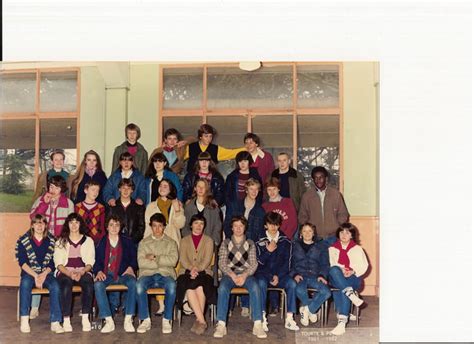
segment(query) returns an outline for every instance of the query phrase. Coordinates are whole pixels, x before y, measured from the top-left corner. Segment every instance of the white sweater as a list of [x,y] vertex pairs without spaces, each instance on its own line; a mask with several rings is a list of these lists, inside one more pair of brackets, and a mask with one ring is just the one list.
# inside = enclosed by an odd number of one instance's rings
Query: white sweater
[[[86,236],[86,240],[84,242],[81,246],[80,250],[81,258],[85,265],[89,265],[93,266],[95,262],[95,248],[93,240],[90,237]],[[69,251],[70,245],[68,241],[64,247],[60,245],[60,240],[57,239],[54,254],[54,262],[56,269],[56,275],[58,271],[57,268],[60,265],[66,266],[68,259],[69,255]]]
[[[354,271],[356,276],[359,277],[367,271],[368,267],[368,261],[365,253],[361,246],[357,245],[350,249],[347,253],[350,261],[350,268]],[[331,267],[336,266],[343,268],[344,266],[338,263],[339,257],[339,250],[331,246],[329,249],[329,258]]]

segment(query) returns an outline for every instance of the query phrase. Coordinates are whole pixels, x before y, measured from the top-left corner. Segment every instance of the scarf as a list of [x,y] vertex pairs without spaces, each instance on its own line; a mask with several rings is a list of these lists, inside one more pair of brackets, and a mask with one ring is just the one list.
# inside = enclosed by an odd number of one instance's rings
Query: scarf
[[164,147],[163,145],[163,150],[167,152],[172,152],[174,149],[174,147],[169,147],[165,145]]
[[164,215],[167,225],[169,222],[169,216],[172,203],[172,201],[168,199],[166,200],[162,200],[161,196],[157,199],[157,203],[158,207],[163,215]]
[[355,242],[351,239],[349,243],[346,248],[346,249],[343,248],[340,240],[338,240],[331,246],[339,250],[339,253],[338,264],[344,265],[345,269],[350,269],[350,260],[347,253],[352,247],[356,246]]
[[97,168],[88,169],[86,166],[85,170],[86,174],[90,176],[92,178],[95,173],[96,173],[97,169]]
[[41,266],[38,261],[32,245],[32,240],[30,237],[30,231],[29,231],[23,235],[16,244],[15,251],[15,256],[18,261],[18,256],[19,242],[22,244],[26,251],[29,262],[29,266],[37,273],[41,273],[44,269],[44,268],[48,266],[50,262],[53,257],[55,244],[55,240],[50,234],[45,238],[43,240],[49,241],[48,248],[47,252]]
[[[121,241],[120,236],[117,245],[117,258],[116,256],[117,267],[114,272],[113,270],[114,276],[114,281],[117,281],[118,277],[118,270],[119,270],[122,257],[122,248]],[[110,254],[112,247],[111,247],[109,238],[107,236],[105,252],[104,270],[103,271],[105,275],[107,275],[109,262]]]

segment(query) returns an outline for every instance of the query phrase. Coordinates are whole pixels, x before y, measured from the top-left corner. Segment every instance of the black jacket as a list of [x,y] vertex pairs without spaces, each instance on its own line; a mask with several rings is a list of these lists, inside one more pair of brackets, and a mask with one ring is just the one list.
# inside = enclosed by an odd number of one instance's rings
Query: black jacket
[[[225,193],[224,186],[225,188],[224,180],[221,174],[217,171],[212,174],[212,178],[210,182],[211,189],[214,199],[217,203],[219,207],[223,205],[225,200]],[[199,177],[193,172],[189,172],[191,173],[187,173],[183,181],[183,201],[184,203],[188,200],[192,198],[193,190],[195,182]]]
[[108,218],[111,214],[118,216],[122,219],[121,233],[131,238],[136,245],[143,239],[145,228],[145,222],[144,218],[145,208],[143,205],[139,205],[132,199],[130,204],[125,209],[123,206],[119,198],[116,201],[116,206],[110,207],[107,216]]

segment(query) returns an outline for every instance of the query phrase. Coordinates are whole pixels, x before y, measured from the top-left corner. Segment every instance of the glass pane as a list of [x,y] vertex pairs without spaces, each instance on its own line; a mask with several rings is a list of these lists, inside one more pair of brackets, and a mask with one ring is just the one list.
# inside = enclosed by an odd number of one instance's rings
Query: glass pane
[[64,169],[70,173],[75,173],[77,161],[77,151],[76,147],[77,131],[77,119],[46,119],[40,121],[40,173],[51,168],[51,153],[55,150],[60,149],[64,150],[65,156],[65,164]]
[[298,170],[304,174],[307,185],[311,184],[311,172],[312,168],[319,165],[324,167],[329,170],[330,176],[329,183],[339,188],[339,116],[298,116]]
[[30,113],[35,112],[36,85],[36,73],[25,73],[23,74],[4,74],[0,75],[0,112],[3,113],[26,112]]
[[268,116],[270,115],[258,116],[252,119],[252,132],[258,135],[261,140],[260,146],[267,151],[273,156],[276,165],[277,161],[277,157],[280,152],[288,152],[292,157],[293,133],[293,121],[292,116],[282,115]]
[[207,79],[208,95],[207,108],[215,108],[292,108],[293,87],[292,66],[279,66],[277,67],[263,67],[256,71],[251,72],[243,71],[236,67],[231,67],[209,68]]
[[35,125],[35,120],[4,120],[0,122],[0,212],[29,212],[32,204],[32,198],[34,189]]
[[339,106],[339,74],[337,65],[321,65],[317,66],[297,66],[297,82],[298,96],[297,107],[303,107],[322,108]]
[[203,68],[168,68],[164,69],[163,82],[163,97],[164,99],[163,108],[168,109],[179,109],[202,108],[203,80]]
[[[243,139],[244,136],[247,131],[247,116],[207,116],[207,123],[213,126],[217,131],[217,135],[213,142],[226,148],[238,148],[244,146]],[[218,169],[224,177],[225,177],[235,169],[235,159],[223,161],[218,164]]]
[[40,96],[40,112],[73,112],[77,110],[77,72],[57,72],[55,73],[41,73]]

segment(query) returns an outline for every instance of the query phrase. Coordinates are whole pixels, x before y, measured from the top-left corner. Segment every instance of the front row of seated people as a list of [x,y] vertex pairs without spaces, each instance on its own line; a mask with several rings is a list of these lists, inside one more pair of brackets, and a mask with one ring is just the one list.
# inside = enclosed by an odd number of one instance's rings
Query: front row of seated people
[[[216,294],[212,269],[215,241],[206,233],[207,221],[201,212],[192,215],[188,224],[190,233],[181,239],[180,246],[166,234],[167,220],[163,214],[155,213],[149,217],[150,234],[141,240],[137,248],[132,239],[120,232],[122,218],[112,214],[106,221],[107,233],[95,248],[92,239],[86,235],[87,228],[82,218],[75,212],[66,218],[58,240],[48,233],[46,217],[38,214],[33,217],[30,229],[17,241],[16,256],[21,268],[20,297],[21,332],[30,332],[29,315],[33,288],[48,288],[50,295],[50,315],[51,331],[56,333],[71,332],[72,289],[75,284],[81,286],[82,331],[92,331],[89,318],[92,308],[94,289],[100,318],[106,319],[101,333],[114,332],[115,326],[106,290],[107,286],[117,284],[126,285],[124,331],[135,332],[133,317],[137,312],[139,320],[138,333],[144,333],[151,329],[147,290],[151,288],[165,288],[162,333],[172,333],[173,308],[177,300],[180,308],[186,296],[196,318],[191,330],[196,334],[203,334],[208,326],[204,317],[206,304],[217,304],[217,325],[213,337],[220,338],[227,334],[227,318],[231,291],[235,286],[248,289],[254,336],[265,338],[269,329],[266,314],[267,287],[284,288],[287,294],[287,309],[285,328],[292,330],[300,329],[294,319],[297,298],[300,303],[301,324],[305,326],[317,320],[317,311],[331,295],[331,285],[339,323],[331,333],[335,335],[343,334],[348,320],[351,302],[359,307],[363,302],[356,293],[361,284],[361,276],[367,271],[368,263],[363,249],[357,243],[356,228],[348,222],[339,227],[334,244],[330,245],[328,240],[317,240],[315,226],[306,222],[301,228],[299,238],[293,243],[281,232],[282,216],[272,211],[265,215],[265,234],[256,242],[246,237],[248,222],[244,216],[235,216],[230,220],[231,234],[221,243],[218,253],[218,266],[222,275]],[[308,287],[317,290],[308,297]]]

